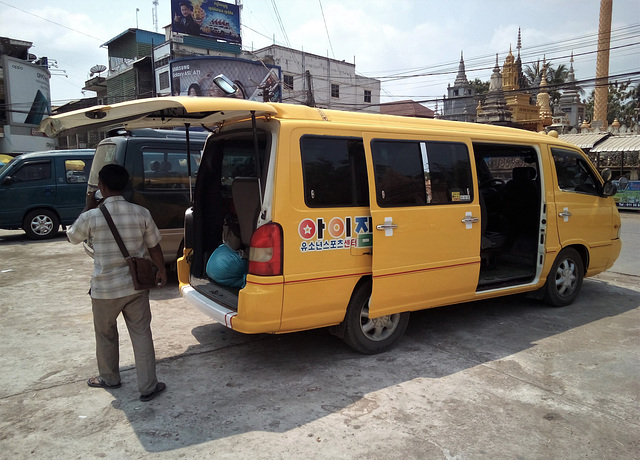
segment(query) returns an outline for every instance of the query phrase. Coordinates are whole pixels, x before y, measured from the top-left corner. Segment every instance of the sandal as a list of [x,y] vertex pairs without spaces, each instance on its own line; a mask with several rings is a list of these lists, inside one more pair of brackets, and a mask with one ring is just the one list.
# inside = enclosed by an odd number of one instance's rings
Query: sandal
[[121,383],[119,383],[112,385],[107,384],[100,376],[88,378],[87,383],[89,387],[99,388],[112,389],[116,389],[121,387]]
[[157,396],[160,393],[166,389],[166,384],[162,382],[158,382],[154,391],[151,393],[144,395],[140,395],[140,400],[146,402],[151,400]]

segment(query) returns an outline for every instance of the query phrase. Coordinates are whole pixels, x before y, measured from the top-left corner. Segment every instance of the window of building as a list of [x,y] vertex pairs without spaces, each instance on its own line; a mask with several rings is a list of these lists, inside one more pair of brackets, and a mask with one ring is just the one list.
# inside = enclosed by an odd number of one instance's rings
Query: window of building
[[159,84],[160,90],[167,89],[168,89],[170,85],[169,72],[167,71],[165,72],[160,73],[159,78]]
[[284,88],[289,90],[293,90],[294,88],[294,79],[293,75],[286,75],[286,73],[283,77]]
[[339,90],[339,85],[335,84],[331,84],[331,97],[334,98],[338,98],[340,97]]
[[364,90],[364,102],[367,103],[371,103],[371,91],[369,90]]
[[380,207],[417,206],[431,204],[452,204],[472,201],[473,188],[469,153],[466,145],[457,143],[436,142],[398,141],[372,141],[372,148],[375,176],[377,202]]
[[555,148],[551,148],[554,160],[558,183],[561,190],[565,191],[598,195],[601,186],[591,168],[585,159],[576,152]]
[[349,138],[318,136],[304,136],[300,142],[304,182],[304,195],[306,204],[310,207],[316,207],[369,206],[369,196],[364,148],[362,140],[357,138]]
[[67,183],[87,183],[92,162],[92,160],[65,160],[65,174]]

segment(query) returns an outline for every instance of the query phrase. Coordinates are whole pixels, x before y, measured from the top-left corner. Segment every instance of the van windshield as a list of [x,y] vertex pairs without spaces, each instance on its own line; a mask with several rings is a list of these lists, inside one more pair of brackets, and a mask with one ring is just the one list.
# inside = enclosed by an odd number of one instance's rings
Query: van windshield
[[88,185],[97,189],[98,185],[98,175],[100,170],[106,165],[115,163],[116,159],[116,144],[99,144],[95,153],[92,167],[89,176]]
[[0,175],[6,170],[8,169],[9,165],[11,165],[14,161],[15,163],[15,158],[6,163],[0,163]]

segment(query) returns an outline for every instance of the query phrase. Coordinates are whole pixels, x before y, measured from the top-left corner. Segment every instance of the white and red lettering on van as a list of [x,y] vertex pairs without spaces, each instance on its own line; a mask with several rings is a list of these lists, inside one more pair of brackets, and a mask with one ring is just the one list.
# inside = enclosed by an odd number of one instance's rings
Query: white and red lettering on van
[[372,239],[371,230],[372,225],[370,216],[358,216],[350,217],[333,217],[329,219],[319,218],[316,219],[306,218],[301,221],[298,228],[299,234],[303,240],[300,247],[301,252],[306,252],[341,249],[348,249],[352,247],[367,247],[371,246]]

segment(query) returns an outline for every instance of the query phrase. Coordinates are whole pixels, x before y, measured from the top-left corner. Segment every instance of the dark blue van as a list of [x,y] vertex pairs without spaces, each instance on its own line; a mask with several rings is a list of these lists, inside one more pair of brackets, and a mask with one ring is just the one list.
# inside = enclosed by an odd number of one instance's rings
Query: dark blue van
[[17,229],[22,228],[30,239],[44,239],[54,237],[58,232],[60,227],[72,224],[85,206],[88,179],[95,150],[91,149],[63,150],[28,153],[16,157],[0,169],[0,229]]

